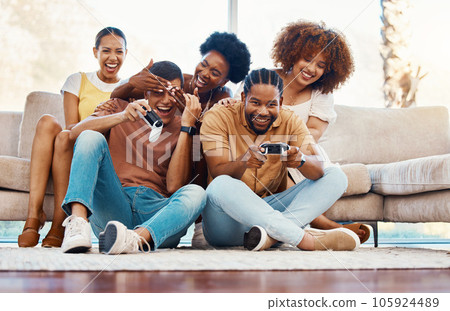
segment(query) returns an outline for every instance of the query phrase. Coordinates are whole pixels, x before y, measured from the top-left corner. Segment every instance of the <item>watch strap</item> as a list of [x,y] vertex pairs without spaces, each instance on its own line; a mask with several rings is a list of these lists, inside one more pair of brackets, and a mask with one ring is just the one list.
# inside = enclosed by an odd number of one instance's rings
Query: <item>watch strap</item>
[[297,167],[298,169],[302,167],[306,161],[306,158],[304,154],[302,153],[300,165]]
[[180,130],[187,133],[192,136],[194,136],[196,133],[196,127],[181,126],[181,129]]

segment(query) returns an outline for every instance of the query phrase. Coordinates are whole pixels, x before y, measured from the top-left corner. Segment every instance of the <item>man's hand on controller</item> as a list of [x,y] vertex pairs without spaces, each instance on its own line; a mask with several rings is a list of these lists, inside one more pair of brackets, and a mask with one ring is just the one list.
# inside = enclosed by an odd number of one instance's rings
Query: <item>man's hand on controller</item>
[[297,168],[301,163],[302,152],[301,152],[299,147],[293,146],[291,146],[289,150],[285,151],[282,155],[282,161],[286,161],[287,163],[287,167],[293,168]]
[[132,122],[137,121],[141,119],[137,111],[141,112],[142,115],[146,115],[146,113],[147,113],[145,109],[148,111],[152,110],[151,109],[146,100],[138,100],[140,101],[135,101],[128,104],[126,108],[121,112],[122,114],[122,118],[123,122],[132,121]]
[[260,147],[255,145],[253,145],[249,147],[247,151],[242,158],[242,161],[244,161],[247,168],[261,168],[267,159],[267,157],[260,152],[262,151]]

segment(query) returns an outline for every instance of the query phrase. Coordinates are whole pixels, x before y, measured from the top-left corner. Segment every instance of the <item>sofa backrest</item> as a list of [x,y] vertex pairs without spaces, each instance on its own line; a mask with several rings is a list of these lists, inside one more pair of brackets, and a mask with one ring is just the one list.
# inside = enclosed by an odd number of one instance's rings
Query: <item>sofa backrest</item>
[[2,127],[0,138],[0,155],[9,156],[17,156],[18,152],[18,148],[20,127],[21,122],[23,114],[23,112],[0,111],[0,123]]
[[446,107],[442,106],[404,108],[400,109],[354,107],[340,105],[336,105],[337,120],[334,124],[330,125],[319,142],[327,153],[331,161],[342,164],[353,163],[373,164],[378,163],[387,163],[434,155],[450,153],[449,113]]
[[53,93],[43,92],[32,92],[27,97],[20,129],[20,133],[18,149],[18,156],[22,158],[30,158],[32,145],[33,140],[37,123],[42,115],[49,114],[55,116],[62,126],[63,128],[65,123],[64,118],[63,99],[62,95]]

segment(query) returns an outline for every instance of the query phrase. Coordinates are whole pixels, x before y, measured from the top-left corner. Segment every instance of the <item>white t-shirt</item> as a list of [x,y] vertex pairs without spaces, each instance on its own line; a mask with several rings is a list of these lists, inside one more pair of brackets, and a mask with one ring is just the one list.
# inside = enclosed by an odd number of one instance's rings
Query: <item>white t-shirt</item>
[[127,79],[123,79],[119,81],[118,86],[124,85],[124,84],[128,83],[130,78],[125,78]]
[[302,120],[306,123],[311,115],[331,124],[336,120],[337,115],[334,109],[334,99],[333,94],[323,94],[317,89],[312,91],[311,98],[306,102],[300,104],[292,105],[284,105],[283,107],[293,111],[296,115],[300,116]]
[[[79,72],[71,75],[67,78],[64,84],[61,89],[61,93],[63,96],[65,91],[73,94],[78,97],[80,89],[81,83],[81,73]],[[96,72],[87,72],[86,75],[87,79],[98,89],[103,92],[112,92],[116,87],[120,85],[120,81],[115,83],[106,83],[99,79]]]

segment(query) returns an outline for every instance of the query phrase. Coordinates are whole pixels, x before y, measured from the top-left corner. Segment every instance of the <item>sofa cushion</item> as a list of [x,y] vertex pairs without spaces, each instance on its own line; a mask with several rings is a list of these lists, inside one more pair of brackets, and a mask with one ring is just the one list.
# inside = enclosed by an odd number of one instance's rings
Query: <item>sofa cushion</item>
[[358,195],[339,199],[325,214],[326,217],[336,221],[365,221],[383,220],[383,196],[372,193],[367,193],[369,194]]
[[[14,191],[10,190],[4,190],[0,191],[0,202],[2,202],[0,209],[0,220],[22,221],[26,220],[27,216],[27,209],[29,196],[27,192]],[[45,195],[44,200],[43,206],[46,217],[48,221],[52,220],[54,209],[54,202],[53,195]]]
[[409,222],[413,223],[420,222],[450,222],[450,190],[440,190],[406,196],[386,196],[384,203],[384,221],[401,222]]
[[18,156],[22,158],[30,158],[31,154],[32,143],[34,138],[37,123],[42,115],[46,114],[50,114],[56,117],[60,123],[64,128],[64,116],[62,96],[58,94],[43,92],[32,92],[27,96],[26,105],[25,103],[24,113],[20,129],[20,134],[18,150]]
[[[28,192],[30,188],[30,160],[16,157],[6,156],[0,156],[0,188],[20,191],[24,191]],[[50,179],[46,189],[46,193],[51,194],[53,193],[53,184],[51,178]]]
[[348,186],[346,191],[343,195],[343,197],[355,195],[368,193],[371,188],[371,181],[369,173],[367,168],[364,164],[357,163],[351,164],[341,165],[341,168],[346,175],[348,179]]
[[386,164],[375,164],[367,166],[372,182],[372,192],[384,195],[406,195],[430,191],[446,189],[450,189],[450,153],[444,155],[440,155],[414,159],[410,160]]
[[341,164],[352,163],[374,164],[395,162],[422,157],[450,153],[449,113],[445,106],[425,107],[420,107],[397,109],[354,107],[335,105],[337,116],[336,122],[328,126],[319,143],[324,149],[332,162],[336,162]]

